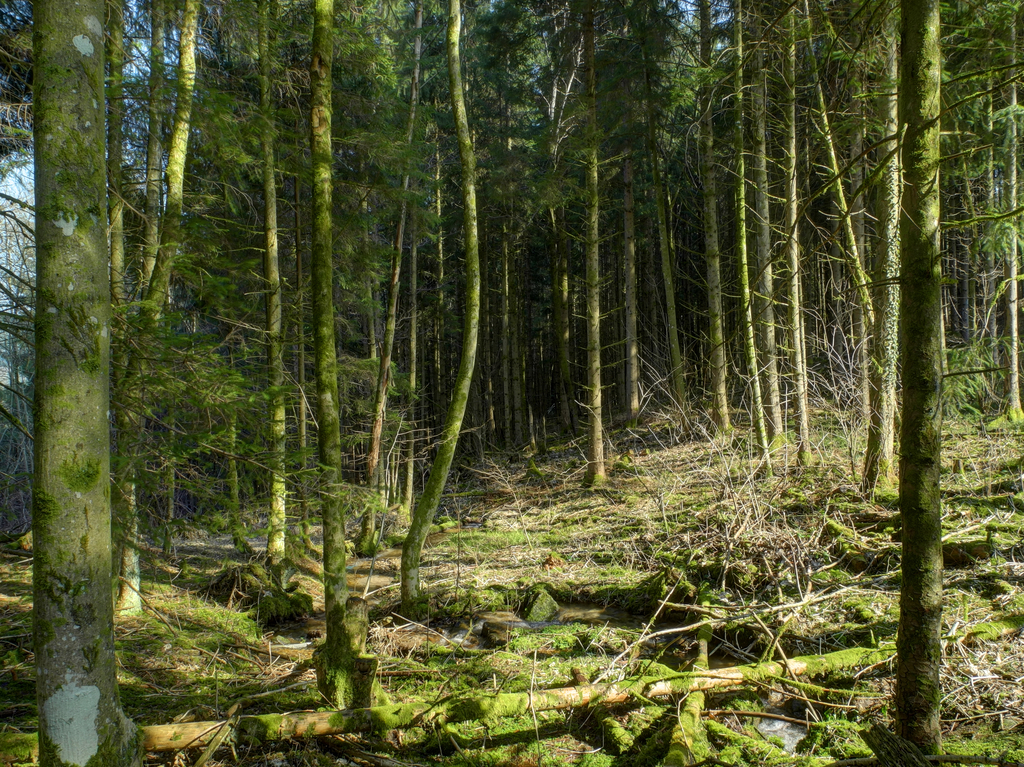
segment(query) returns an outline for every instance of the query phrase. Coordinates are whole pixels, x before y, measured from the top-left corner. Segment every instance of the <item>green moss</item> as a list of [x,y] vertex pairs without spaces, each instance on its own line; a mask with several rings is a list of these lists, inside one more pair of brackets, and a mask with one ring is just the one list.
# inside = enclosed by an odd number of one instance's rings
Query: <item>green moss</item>
[[94,459],[87,459],[80,464],[77,455],[71,460],[64,459],[58,469],[57,474],[70,492],[87,492],[94,487],[100,476],[100,462]]
[[967,638],[974,640],[992,641],[1000,638],[1006,634],[1024,627],[1024,615],[1011,615],[999,620],[973,625]]
[[39,742],[37,733],[22,733],[0,732],[0,753],[16,762],[18,761],[31,762],[37,757],[39,750]]
[[842,719],[835,719],[810,724],[807,735],[797,744],[797,753],[822,756],[826,754],[831,758],[841,760],[873,756],[861,737],[861,729],[859,725]]
[[[40,521],[51,521],[60,517],[62,513],[61,505],[48,493],[44,490],[36,488],[33,494],[33,518]],[[37,547],[35,552],[38,557],[40,550],[46,547]]]

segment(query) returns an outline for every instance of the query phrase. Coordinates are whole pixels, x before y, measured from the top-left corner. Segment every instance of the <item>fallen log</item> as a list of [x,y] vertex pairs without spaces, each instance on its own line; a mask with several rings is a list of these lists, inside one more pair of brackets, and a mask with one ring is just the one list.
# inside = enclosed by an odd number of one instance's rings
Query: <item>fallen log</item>
[[[226,728],[233,730],[229,742],[244,744],[350,733],[381,732],[412,727],[428,727],[468,721],[484,721],[545,711],[580,707],[599,701],[605,704],[622,703],[633,697],[645,699],[734,687],[779,676],[786,671],[783,663],[774,661],[711,671],[684,672],[668,677],[636,677],[613,683],[584,685],[530,692],[452,696],[433,703],[417,702],[349,710],[240,716],[233,724],[226,721],[204,721],[145,726],[141,730],[144,750],[154,752],[207,747],[214,736]],[[788,671],[791,675],[812,677],[884,662],[892,657],[891,649],[853,648],[823,655],[791,658],[788,662]],[[16,750],[21,760],[33,759],[38,750],[35,734],[2,734],[0,740],[0,761],[5,761],[7,752]]]
[[[453,696],[431,704],[421,702],[351,710],[246,716],[239,719],[235,729],[235,743],[256,742],[336,734],[391,730],[417,726],[438,726],[450,723],[490,720],[542,711],[580,707],[599,700],[606,704],[623,702],[634,696],[649,698],[732,687],[782,674],[785,670],[781,662],[767,662],[709,672],[687,672],[668,678],[639,677],[608,684],[582,685],[531,692],[470,696]],[[854,648],[824,655],[793,658],[789,662],[790,674],[815,676],[885,661],[893,655],[889,650]],[[205,745],[222,722],[194,722],[142,727],[144,748],[148,751],[164,751]]]

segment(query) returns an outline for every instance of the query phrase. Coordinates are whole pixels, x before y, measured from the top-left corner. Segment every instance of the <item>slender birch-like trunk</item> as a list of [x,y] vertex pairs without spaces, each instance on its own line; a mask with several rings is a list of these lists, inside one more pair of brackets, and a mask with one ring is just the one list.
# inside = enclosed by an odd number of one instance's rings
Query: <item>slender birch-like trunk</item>
[[882,188],[879,197],[879,257],[876,271],[875,312],[877,326],[872,341],[870,417],[862,483],[867,490],[891,486],[896,478],[894,449],[897,370],[899,342],[900,195],[901,181],[897,132],[899,128],[897,91],[899,79],[896,20],[886,32],[886,70],[885,95],[881,98],[884,140],[879,148],[885,164],[882,174]]
[[[407,525],[413,507],[417,433],[418,429],[417,411],[418,385],[418,323],[419,319],[418,306],[418,235],[417,228],[418,220],[416,209],[410,210],[410,249],[409,282],[410,325],[409,334],[409,402],[408,415],[410,423],[406,446],[405,474],[399,523],[403,527]],[[421,7],[418,2],[416,11],[421,12]]]
[[144,321],[154,322],[161,316],[168,299],[171,276],[180,245],[185,167],[187,157],[196,74],[196,49],[200,0],[186,0],[180,31],[177,95],[166,169],[167,189],[165,210],[161,221],[159,247],[141,311]]
[[[388,300],[383,341],[374,400],[373,418],[367,460],[367,482],[373,487],[381,488],[383,484],[377,474],[377,469],[381,456],[381,445],[387,400],[387,391],[391,378],[391,367],[397,318],[400,271],[408,206],[407,196],[410,180],[409,172],[402,177],[402,197],[394,246],[392,252],[390,276],[388,286]],[[411,78],[409,105],[406,133],[406,144],[411,145],[414,137],[416,113],[419,99],[420,61],[422,46],[420,31],[422,27],[422,2],[416,2],[414,26],[416,33],[414,44],[414,63]],[[375,525],[373,506],[368,506],[364,512],[357,548],[368,554],[373,545]]]
[[277,204],[274,109],[271,91],[272,75],[272,58],[269,29],[271,20],[270,0],[260,0],[258,10],[258,42],[260,66],[260,110],[262,118],[260,136],[263,170],[264,215],[264,266],[266,317],[268,386],[267,402],[270,432],[270,454],[267,460],[270,473],[267,555],[273,565],[285,558],[286,498],[286,441],[282,307],[281,283],[278,250]]
[[596,73],[594,0],[587,0],[584,13],[583,28],[586,87],[584,100],[587,114],[585,159],[586,177],[587,224],[585,240],[586,253],[588,409],[588,447],[585,483],[589,485],[602,484],[606,479],[602,416],[600,302],[599,212],[598,163],[598,134],[596,92]]
[[416,619],[423,611],[420,576],[420,561],[422,550],[452,464],[469,396],[476,359],[480,312],[480,269],[475,181],[476,177],[475,158],[464,99],[459,47],[461,26],[461,0],[450,0],[446,43],[451,101],[461,161],[466,276],[465,309],[462,354],[454,390],[437,453],[421,497],[416,506],[402,550],[401,569],[401,593],[403,614]]
[[744,111],[743,44],[744,46],[742,0],[736,0],[734,26],[736,65],[734,77],[734,130],[733,134],[735,162],[736,249],[744,342],[744,351],[748,372],[751,397],[751,415],[758,447],[762,458],[767,462],[770,458],[770,443],[767,430],[765,410],[758,365],[748,265],[746,221],[746,189],[743,124]]
[[[755,75],[751,95],[751,113],[753,126],[752,178],[754,194],[755,235],[756,253],[755,263],[758,277],[754,300],[755,326],[761,365],[761,375],[766,396],[766,428],[769,442],[773,443],[784,436],[784,428],[778,366],[778,353],[776,335],[775,308],[768,179],[767,78],[763,45],[758,45],[753,58]],[[760,20],[754,34],[761,35]]]
[[[1019,227],[1016,217],[1010,220],[1011,231],[1004,269],[1006,288],[1006,327],[1005,331],[1007,368],[1006,388],[1007,402],[1005,417],[1011,422],[1024,421],[1024,411],[1021,406],[1020,385],[1019,293],[1018,281],[1019,263]],[[1016,209],[1018,202],[1018,128],[1016,112],[1018,102],[1017,83],[1014,79],[1009,86],[1008,122],[1004,160],[1005,194],[1005,210],[1011,211]],[[1017,29],[1015,19],[1009,29],[1011,56],[1016,56]]]
[[657,136],[656,112],[653,97],[649,64],[644,53],[644,75],[647,124],[647,143],[656,203],[661,260],[661,272],[666,304],[666,328],[669,351],[671,393],[676,405],[682,408],[686,397],[686,386],[679,337],[672,249],[670,240],[667,195],[661,172]]
[[631,153],[627,148],[623,164],[623,181],[624,185],[623,206],[624,234],[625,354],[625,380],[626,408],[631,422],[635,422],[639,415],[639,362],[637,332],[636,263],[635,242],[635,225],[633,175],[633,165]]
[[[111,490],[111,502],[117,557],[115,575],[116,612],[126,614],[141,613],[139,543],[139,525],[136,495],[136,486],[131,447],[134,431],[129,413],[126,388],[128,361],[126,339],[114,339],[111,347],[113,367],[111,383],[113,389],[112,404],[115,428],[113,480]],[[111,297],[115,307],[124,307],[127,298],[125,252],[123,184],[123,123],[124,9],[122,0],[108,0],[107,48],[108,80],[107,162]]]
[[792,8],[787,12],[786,27],[786,50],[783,63],[784,99],[783,113],[785,150],[785,210],[786,258],[789,271],[789,323],[790,327],[797,436],[797,458],[799,465],[810,465],[811,456],[805,332],[802,294],[801,255],[798,220],[798,181],[796,95],[796,10]]
[[156,262],[159,243],[160,204],[163,174],[163,149],[161,135],[163,127],[164,39],[166,34],[164,0],[150,0],[150,34],[148,126],[147,130],[145,214],[144,218],[142,283],[143,295],[148,284]]
[[[728,374],[727,352],[724,331],[717,198],[717,184],[715,175],[713,117],[714,107],[713,87],[707,86],[702,102],[702,113],[699,128],[701,173],[703,189],[703,214],[706,270],[708,283],[709,321],[709,339],[711,362],[712,419],[720,432],[731,431],[727,386]],[[711,68],[712,36],[710,12],[710,0],[699,0],[700,30],[700,58],[702,67]]]

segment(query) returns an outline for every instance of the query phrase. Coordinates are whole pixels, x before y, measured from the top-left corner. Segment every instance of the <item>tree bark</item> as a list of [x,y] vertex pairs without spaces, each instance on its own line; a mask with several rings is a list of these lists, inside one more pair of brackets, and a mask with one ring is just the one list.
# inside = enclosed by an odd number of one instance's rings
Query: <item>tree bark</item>
[[186,0],[180,30],[177,96],[166,169],[167,187],[165,211],[161,222],[159,246],[141,311],[144,321],[151,323],[159,319],[167,302],[171,276],[181,239],[181,220],[183,208],[183,193],[196,73],[196,49],[200,0]]
[[111,510],[110,505],[109,352],[111,313],[105,189],[104,0],[82,0],[73,7],[62,0],[37,0],[33,4],[33,87],[36,274],[33,523],[33,628],[41,759],[43,766],[95,763],[118,767],[141,764],[137,731],[121,710],[118,693],[113,631]]
[[[416,438],[418,430],[417,410],[418,404],[418,324],[419,320],[418,305],[418,251],[417,212],[414,207],[410,212],[410,244],[409,287],[410,320],[409,339],[409,417],[410,425],[407,437],[405,473],[400,520],[402,526],[407,525],[413,507],[416,453]],[[417,1],[417,14],[422,15],[422,4]]]
[[260,66],[260,99],[261,125],[260,136],[263,170],[264,216],[264,267],[266,316],[268,385],[267,403],[270,433],[270,452],[268,459],[270,494],[269,504],[267,554],[270,563],[275,564],[285,557],[286,502],[286,441],[282,307],[282,298],[278,248],[277,204],[274,109],[271,91],[273,61],[270,42],[271,0],[260,0],[258,10],[258,42]]
[[686,386],[679,337],[672,249],[670,239],[667,195],[661,173],[657,136],[656,113],[651,83],[650,65],[644,52],[644,77],[647,118],[647,141],[656,203],[661,260],[661,273],[666,305],[666,328],[669,351],[671,394],[676,405],[681,408],[685,404]]
[[631,151],[627,148],[623,165],[624,198],[623,203],[624,237],[625,353],[625,382],[626,408],[630,422],[634,422],[638,419],[640,406],[639,397],[639,362],[637,332],[637,322],[635,224],[633,177],[633,165]]
[[[711,368],[712,419],[720,433],[731,431],[727,386],[728,376],[728,362],[724,329],[717,199],[717,186],[715,174],[713,118],[714,106],[713,87],[707,86],[702,102],[702,112],[699,129],[700,143],[700,164],[703,189],[703,213],[706,269],[708,284],[709,322],[709,337]],[[712,33],[710,13],[710,0],[699,0],[700,30],[700,59],[702,68],[710,68],[712,57]]]
[[450,0],[446,42],[452,111],[455,123],[462,171],[462,191],[464,210],[465,265],[466,273],[464,329],[461,360],[452,397],[437,453],[421,497],[416,506],[402,550],[401,569],[401,593],[403,614],[415,618],[423,613],[419,567],[422,550],[452,464],[469,396],[476,359],[480,311],[480,272],[475,181],[476,175],[474,150],[464,100],[459,47],[461,26],[461,0]]
[[[117,558],[115,565],[115,612],[127,614],[139,613],[142,606],[138,592],[141,576],[139,558],[139,527],[136,504],[136,485],[130,447],[134,431],[129,414],[126,389],[128,360],[126,338],[112,338],[112,403],[115,431],[111,502]],[[124,226],[123,175],[123,121],[124,9],[122,0],[107,0],[108,15],[107,52],[108,68],[107,175],[109,191],[110,287],[114,307],[124,307],[127,297]],[[120,582],[118,574],[126,580]]]
[[736,166],[734,183],[736,214],[736,248],[744,341],[745,360],[747,365],[751,397],[751,415],[760,454],[765,463],[770,462],[770,444],[767,430],[765,410],[760,380],[755,338],[753,311],[748,268],[746,218],[746,188],[743,125],[744,110],[743,45],[743,13],[742,0],[735,0],[734,28],[736,67],[734,78],[734,150]]
[[[1009,238],[1004,271],[1006,288],[1006,355],[1008,371],[1006,381],[1007,404],[1005,413],[1007,420],[1014,423],[1024,421],[1024,411],[1021,406],[1020,385],[1019,294],[1018,280],[1019,264],[1018,226],[1015,217],[1011,221],[1011,234]],[[1016,79],[1009,84],[1008,120],[1005,153],[1003,166],[1005,178],[1005,210],[1011,211],[1016,209],[1018,202],[1018,127],[1016,113],[1018,101]],[[1009,30],[1011,56],[1016,56],[1017,40],[1016,20],[1015,16]]]
[[900,472],[900,505],[903,547],[895,697],[897,734],[933,754],[940,749],[940,698],[942,573],[940,470],[942,411],[940,206],[940,89],[941,69],[939,0],[901,0],[902,57],[899,96],[900,124],[905,136],[903,146],[904,186],[901,228],[901,318],[903,330],[902,371],[903,397]]
[[164,0],[150,0],[150,21],[149,94],[146,163],[146,188],[143,245],[143,264],[141,284],[144,294],[155,266],[159,244],[160,203],[163,174],[163,150],[161,136],[163,125],[164,52],[165,24]]
[[585,158],[587,215],[586,244],[588,413],[588,446],[585,485],[602,484],[606,479],[604,452],[602,414],[600,305],[599,210],[598,165],[598,126],[597,122],[594,0],[587,0],[584,11],[583,30],[586,77],[585,104],[587,113]]
[[879,150],[884,156],[879,211],[880,247],[876,272],[875,313],[877,325],[872,340],[871,389],[870,416],[863,479],[865,489],[891,486],[896,478],[894,448],[897,368],[899,340],[899,304],[900,300],[899,267],[900,170],[897,132],[898,128],[898,74],[897,29],[889,28],[886,34],[886,95],[882,97],[883,131],[888,138],[882,142]]
[[[757,47],[753,57],[755,75],[751,95],[751,112],[753,127],[752,178],[754,194],[754,201],[757,284],[754,301],[758,347],[761,353],[760,361],[766,399],[766,428],[769,442],[774,443],[784,437],[784,428],[779,378],[776,333],[775,310],[768,175],[767,78],[762,44]],[[754,32],[756,40],[763,35],[758,14],[752,14],[757,26]]]
[[323,521],[323,576],[325,599],[326,639],[317,664],[318,689],[331,704],[341,707],[354,704],[357,696],[353,651],[365,639],[350,629],[346,572],[345,513],[341,493],[341,442],[333,295],[332,114],[333,0],[315,0],[311,68],[311,138],[313,207],[311,262],[315,366],[321,506]]
[[[379,488],[381,484],[377,475],[377,468],[380,460],[384,418],[387,405],[387,392],[391,378],[391,367],[397,318],[400,270],[408,205],[407,196],[411,175],[407,172],[402,177],[402,197],[397,228],[391,262],[391,268],[388,286],[388,301],[384,335],[375,393],[372,425],[367,460],[367,481],[370,486]],[[422,15],[422,3],[417,1],[414,18],[414,27],[416,34],[414,45],[414,62],[411,80],[406,135],[406,145],[412,145],[419,94]],[[375,528],[373,508],[369,505],[364,513],[363,522],[357,547],[364,553],[371,553]]]
[[798,183],[796,93],[796,8],[789,8],[786,20],[786,50],[783,63],[784,97],[783,115],[785,142],[785,210],[786,258],[789,271],[789,319],[791,339],[794,394],[794,407],[797,429],[797,461],[804,466],[811,464],[811,451],[808,398],[805,326],[804,322],[801,253],[798,219]]
[[569,358],[570,332],[570,298],[568,276],[568,244],[565,230],[564,207],[550,209],[550,215],[555,238],[555,260],[552,279],[554,336],[557,362],[557,383],[563,424],[574,438],[578,431],[575,397]]

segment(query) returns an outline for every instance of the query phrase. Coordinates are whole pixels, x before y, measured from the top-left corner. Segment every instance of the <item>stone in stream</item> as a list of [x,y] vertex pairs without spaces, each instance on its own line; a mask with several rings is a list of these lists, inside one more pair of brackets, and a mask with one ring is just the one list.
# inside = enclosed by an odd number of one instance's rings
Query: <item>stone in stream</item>
[[529,622],[543,622],[554,621],[559,613],[560,607],[548,590],[546,584],[536,584],[528,589],[524,598],[522,614],[524,619]]

